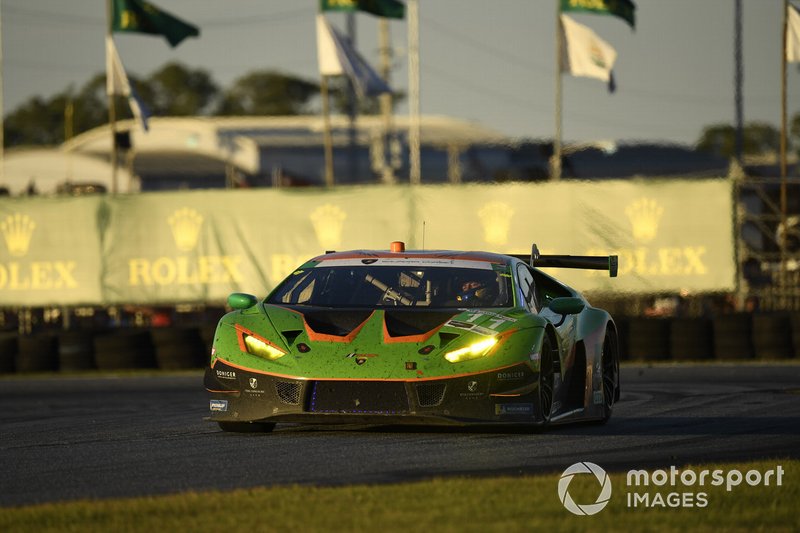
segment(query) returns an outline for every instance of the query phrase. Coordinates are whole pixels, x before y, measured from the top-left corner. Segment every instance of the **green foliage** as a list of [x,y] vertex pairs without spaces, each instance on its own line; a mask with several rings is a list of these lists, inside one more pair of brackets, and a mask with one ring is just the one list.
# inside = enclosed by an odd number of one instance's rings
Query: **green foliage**
[[218,95],[219,89],[207,71],[200,69],[191,70],[178,63],[169,63],[151,75],[141,86],[141,97],[152,113],[159,116],[191,116],[203,114],[209,107]]
[[[768,124],[759,122],[752,122],[745,125],[742,132],[743,138],[743,153],[753,155],[763,154],[769,152],[773,152],[779,150],[780,133],[776,128]],[[730,157],[736,156],[736,132],[733,126],[725,124],[717,124],[705,127],[697,144],[697,148],[718,155]]]
[[297,115],[309,113],[308,101],[320,91],[317,84],[275,71],[267,70],[252,72],[238,79],[231,88],[225,91],[217,111],[216,115]]

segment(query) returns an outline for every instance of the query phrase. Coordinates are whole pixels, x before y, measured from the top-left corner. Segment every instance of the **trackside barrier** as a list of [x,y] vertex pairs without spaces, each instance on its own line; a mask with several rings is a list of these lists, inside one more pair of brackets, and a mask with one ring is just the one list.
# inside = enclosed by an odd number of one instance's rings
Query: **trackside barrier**
[[[48,372],[70,372],[91,370],[158,369],[168,370],[201,368],[208,359],[216,326],[208,324],[194,327],[132,328],[113,330],[84,330],[37,333],[29,336],[0,331],[0,374]],[[616,317],[619,339],[620,356],[623,361],[719,361],[800,359],[800,313],[735,313],[711,318],[682,318]]]

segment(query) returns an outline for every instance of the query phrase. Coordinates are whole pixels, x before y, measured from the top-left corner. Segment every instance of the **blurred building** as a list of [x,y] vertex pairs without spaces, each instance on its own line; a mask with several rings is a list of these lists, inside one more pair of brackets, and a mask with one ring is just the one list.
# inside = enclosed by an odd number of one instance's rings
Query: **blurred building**
[[[122,133],[116,178],[118,191],[127,192],[197,188],[323,186],[325,172],[323,119],[318,115],[282,117],[156,117],[151,119],[146,133],[130,120],[117,123]],[[421,173],[423,183],[450,183],[532,181],[549,179],[548,162],[553,146],[548,142],[515,139],[471,122],[442,116],[426,116],[421,119]],[[111,136],[107,125],[76,136],[58,148],[19,149],[7,151],[2,184],[11,194],[101,191],[114,189],[110,159]],[[728,174],[729,160],[677,145],[619,144],[611,141],[568,145],[564,153],[563,176],[567,179],[595,179],[641,177],[722,177]],[[360,116],[352,128],[346,116],[331,117],[334,173],[336,184],[407,183],[409,173],[408,116],[394,116],[390,134],[385,136],[382,116]]]

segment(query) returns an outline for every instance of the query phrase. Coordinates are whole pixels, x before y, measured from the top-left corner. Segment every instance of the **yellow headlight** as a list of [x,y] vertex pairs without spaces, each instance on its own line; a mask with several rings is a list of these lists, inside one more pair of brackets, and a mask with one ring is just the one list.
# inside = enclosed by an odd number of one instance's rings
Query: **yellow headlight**
[[275,360],[286,354],[277,348],[251,335],[245,335],[244,340],[248,353],[271,360]]
[[445,355],[445,359],[452,363],[460,362],[485,356],[497,343],[497,338],[491,337],[460,349],[449,352]]

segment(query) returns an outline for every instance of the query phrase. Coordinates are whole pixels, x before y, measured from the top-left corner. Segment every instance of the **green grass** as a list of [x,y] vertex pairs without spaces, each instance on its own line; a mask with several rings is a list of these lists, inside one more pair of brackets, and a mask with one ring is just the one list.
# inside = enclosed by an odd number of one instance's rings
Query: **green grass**
[[[713,468],[766,471],[782,464],[784,471],[782,486],[751,487],[744,484],[727,493],[724,487],[683,487],[655,490],[635,489],[641,492],[707,492],[708,506],[704,508],[660,509],[627,508],[626,472],[612,473],[613,493],[609,506],[594,516],[574,516],[564,509],[557,496],[558,475],[487,478],[452,478],[403,484],[332,487],[285,487],[180,494],[167,496],[129,499],[71,502],[0,509],[0,532],[29,531],[88,532],[237,531],[377,531],[384,533],[395,531],[511,532],[547,530],[552,531],[800,531],[797,505],[800,500],[800,461],[776,460],[750,463],[695,466],[694,470]],[[592,476],[575,476],[569,492],[578,503],[591,503],[600,489]]]

